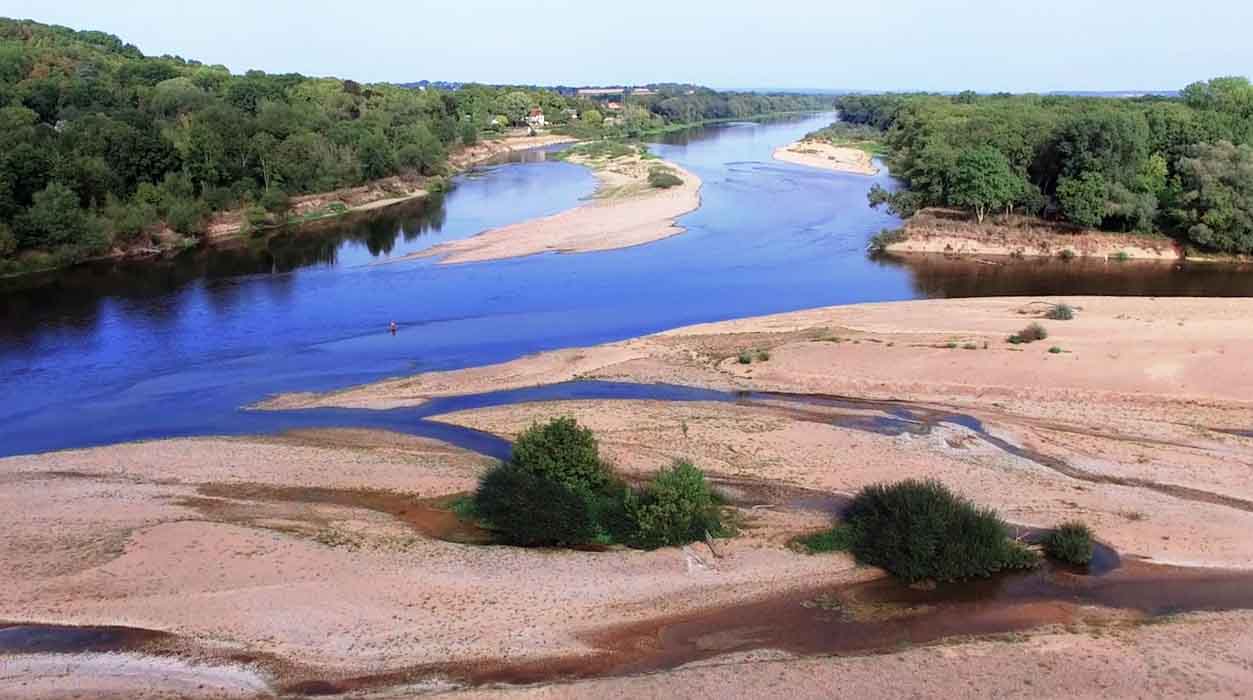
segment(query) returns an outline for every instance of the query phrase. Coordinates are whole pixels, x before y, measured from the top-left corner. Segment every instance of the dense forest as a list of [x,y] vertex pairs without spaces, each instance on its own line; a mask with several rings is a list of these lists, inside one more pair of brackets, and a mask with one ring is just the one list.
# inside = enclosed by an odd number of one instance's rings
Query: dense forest
[[1253,87],[1247,79],[1231,77],[1190,84],[1178,98],[1150,97],[1131,99],[1026,95],[848,95],[835,101],[844,122],[880,130],[888,148],[891,170],[906,186],[894,194],[877,187],[871,194],[872,203],[885,204],[906,217],[922,207],[941,206],[966,209],[981,221],[991,213],[1015,211],[1113,231],[1165,232],[1199,248],[1234,253],[1253,253]]
[[551,124],[583,138],[629,137],[677,123],[828,107],[829,101],[813,97],[724,94],[693,86],[656,86],[654,94],[628,97],[625,108],[609,119],[603,104],[549,90],[469,85],[450,91],[251,71],[242,75],[175,56],[150,57],[113,35],[0,18],[0,273],[57,266],[116,249],[163,240],[194,244],[215,211],[242,210],[255,223],[282,217],[292,195],[333,190],[391,176],[428,177],[446,174],[448,151],[476,142],[481,135],[524,124],[532,108],[540,107]]

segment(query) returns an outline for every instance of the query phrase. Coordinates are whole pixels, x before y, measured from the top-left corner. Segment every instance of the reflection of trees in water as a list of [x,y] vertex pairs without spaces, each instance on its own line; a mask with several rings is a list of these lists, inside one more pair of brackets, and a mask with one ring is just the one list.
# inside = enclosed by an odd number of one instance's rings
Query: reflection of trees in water
[[1142,261],[1110,262],[1092,259],[1066,261],[1048,258],[983,258],[981,262],[966,258],[952,258],[936,255],[903,257],[880,256],[875,259],[881,264],[908,269],[916,295],[928,298],[1032,295],[1214,296],[1253,296],[1253,267],[1247,265]]
[[[439,231],[445,223],[446,211],[442,196],[436,196],[294,231],[281,232],[268,237],[242,239],[226,247],[208,247],[157,260],[102,262],[0,282],[0,340],[27,343],[37,331],[62,330],[87,335],[96,327],[103,303],[114,304],[126,313],[160,325],[174,321],[194,298],[187,296],[189,285],[203,280],[200,293],[217,314],[228,314],[251,297],[244,292],[262,291],[279,300],[289,297],[294,278],[284,273],[312,265],[333,266],[337,261],[338,251],[347,242],[363,243],[374,256],[390,253],[399,237],[408,243],[430,231]],[[246,284],[233,278],[253,275],[270,275],[266,280],[250,279]]]

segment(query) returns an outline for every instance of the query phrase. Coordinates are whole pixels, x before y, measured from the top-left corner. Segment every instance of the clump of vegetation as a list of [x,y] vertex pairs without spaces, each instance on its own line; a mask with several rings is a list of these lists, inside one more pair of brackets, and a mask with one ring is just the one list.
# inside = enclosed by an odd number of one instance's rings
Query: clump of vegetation
[[1064,261],[1071,261],[1075,259],[1077,255],[1073,249],[1066,248],[1061,250],[1058,254],[1059,258]]
[[1061,354],[1065,351],[1059,345],[1050,347],[1048,352],[1051,354]]
[[966,342],[962,347],[966,350],[977,350],[979,346],[975,343],[971,342]]
[[649,185],[655,188],[666,189],[681,185],[683,184],[683,180],[679,177],[670,169],[663,166],[655,166],[649,170],[648,181]]
[[753,356],[751,352],[746,350],[739,353],[737,357],[737,361],[741,364],[751,364],[753,360]]
[[1093,533],[1085,523],[1075,521],[1062,524],[1048,535],[1043,542],[1045,552],[1049,557],[1073,564],[1086,565],[1091,562],[1094,551]]
[[889,246],[895,243],[901,242],[905,240],[907,235],[903,228],[896,229],[885,229],[871,238],[868,244],[868,249],[871,253],[878,254],[886,252]]
[[649,548],[677,545],[698,540],[721,531],[722,527],[718,504],[701,471],[686,460],[678,460],[669,468],[661,470],[651,483],[638,495],[628,494],[626,511],[635,525],[631,541],[634,546]]
[[832,528],[798,538],[794,541],[795,545],[806,553],[812,554],[832,552],[846,552],[851,550],[854,542],[853,529],[846,525],[838,525]]
[[759,350],[756,355],[756,360],[759,362],[765,362],[771,360],[771,355],[769,351],[765,350]]
[[577,156],[595,160],[606,159],[614,159],[636,155],[640,152],[635,147],[617,140],[596,140],[575,145],[562,151],[558,154],[558,158],[568,158],[572,156]]
[[1010,537],[1008,527],[994,510],[978,507],[935,481],[906,480],[895,484],[870,485],[857,494],[845,516],[851,542],[850,550],[861,562],[881,567],[907,582],[914,583],[929,580],[941,582],[988,576],[1002,571],[1035,567],[1039,561],[1035,553]]
[[1008,342],[1014,344],[1027,344],[1048,338],[1048,331],[1041,324],[1033,322],[1017,333],[1008,337]]
[[1074,308],[1064,303],[1060,303],[1048,310],[1045,314],[1045,318],[1052,320],[1057,320],[1062,321],[1074,319],[1075,313]]
[[491,469],[482,479],[472,499],[454,506],[461,517],[473,517],[507,543],[522,546],[567,546],[624,543],[647,548],[681,544],[723,532],[719,507],[700,470],[685,460],[661,471],[653,482],[636,492],[622,483],[600,459],[597,441],[590,431],[568,417],[530,426],[515,442],[511,459]]

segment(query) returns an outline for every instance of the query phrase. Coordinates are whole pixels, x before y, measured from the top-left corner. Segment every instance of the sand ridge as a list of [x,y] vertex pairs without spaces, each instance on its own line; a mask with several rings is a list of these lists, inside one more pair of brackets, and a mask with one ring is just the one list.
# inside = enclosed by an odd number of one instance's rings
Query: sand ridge
[[869,153],[857,148],[838,146],[823,141],[813,140],[801,140],[776,149],[773,153],[773,159],[799,165],[833,171],[872,176],[878,174],[879,170]]

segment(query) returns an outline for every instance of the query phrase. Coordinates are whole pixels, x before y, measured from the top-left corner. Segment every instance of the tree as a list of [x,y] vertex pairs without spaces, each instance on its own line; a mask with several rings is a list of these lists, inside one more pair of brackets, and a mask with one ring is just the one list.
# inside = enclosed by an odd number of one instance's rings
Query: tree
[[1207,248],[1228,252],[1253,253],[1253,148],[1248,145],[1235,146],[1227,141],[1214,144],[1199,144],[1190,148],[1177,167],[1181,191],[1176,208],[1170,214],[1192,242]]
[[512,464],[577,490],[596,491],[604,487],[608,479],[606,471],[599,458],[597,441],[589,429],[579,426],[575,419],[568,417],[561,417],[544,424],[533,425],[522,433],[514,444],[511,459]]
[[1091,227],[1099,226],[1104,218],[1107,193],[1107,185],[1104,178],[1099,173],[1085,173],[1077,177],[1065,177],[1059,183],[1057,189],[1057,198],[1063,214],[1070,221],[1080,226]]
[[57,246],[73,243],[85,237],[88,230],[88,222],[85,212],[80,208],[78,197],[70,188],[55,180],[34,195],[32,204],[21,219],[19,225],[20,243],[26,247]]
[[460,139],[463,145],[468,146],[472,146],[476,144],[478,140],[478,131],[472,118],[464,118],[460,124]]
[[951,185],[949,199],[952,204],[972,209],[981,224],[984,220],[988,211],[1003,208],[1009,209],[1023,190],[1025,184],[1022,177],[1012,172],[1008,161],[1000,151],[991,147],[983,147],[963,152],[958,158]]
[[593,109],[587,109],[580,115],[580,119],[586,123],[593,126],[600,126],[603,122],[603,116],[600,111]]
[[523,125],[533,104],[531,97],[527,93],[520,91],[515,91],[506,94],[499,100],[498,111],[509,119],[510,123],[514,125]]

